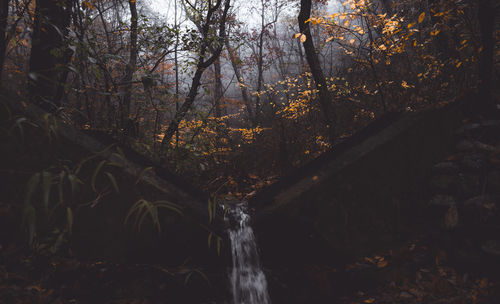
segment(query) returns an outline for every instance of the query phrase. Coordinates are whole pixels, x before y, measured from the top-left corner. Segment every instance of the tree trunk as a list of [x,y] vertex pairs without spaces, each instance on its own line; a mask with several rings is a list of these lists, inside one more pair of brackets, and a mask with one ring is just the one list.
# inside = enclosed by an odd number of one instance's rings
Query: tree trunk
[[0,5],[0,85],[2,84],[2,80],[3,68],[5,60],[5,56],[8,42],[6,38],[7,36],[7,24],[8,18],[9,0],[3,0],[1,4]]
[[390,16],[392,16],[393,12],[392,5],[392,1],[390,0],[381,0],[382,6],[383,6],[383,10]]
[[202,37],[205,37],[200,49],[196,71],[188,94],[184,102],[180,108],[176,113],[168,128],[165,132],[162,142],[162,148],[171,141],[172,137],[177,131],[181,121],[191,108],[195,100],[204,70],[214,63],[219,57],[223,47],[226,35],[225,28],[227,13],[230,7],[230,0],[225,0],[225,4],[219,24],[218,35],[218,46],[207,60],[205,57],[209,47],[210,39],[207,39],[210,29],[210,25],[214,22],[213,17],[220,6],[223,0],[217,0],[216,4],[208,9],[206,18],[202,28]]
[[258,48],[257,69],[258,74],[257,77],[257,88],[255,115],[255,120],[256,124],[259,124],[262,110],[261,97],[261,92],[263,80],[263,45],[265,25],[265,18],[264,1],[261,1],[262,8],[261,11],[261,30],[259,36]]
[[332,97],[328,89],[327,85],[320,63],[317,53],[314,46],[309,24],[307,21],[310,17],[312,4],[310,0],[301,0],[301,4],[298,19],[300,32],[307,38],[303,42],[304,49],[306,54],[306,58],[309,66],[319,94],[319,101],[324,117],[326,126],[328,130],[329,142],[333,145],[335,132],[334,127],[335,121],[333,117],[333,113],[330,112],[330,105],[332,101]]
[[223,90],[221,68],[220,59],[216,59],[214,63],[215,85],[214,103],[215,109],[215,115],[218,119],[222,116],[222,108],[221,104],[223,95]]
[[494,46],[495,43],[494,38],[494,29],[496,14],[496,9],[490,0],[478,0],[478,19],[479,21],[482,49],[479,56],[479,102],[478,108],[486,113],[493,113],[498,111],[496,107],[492,93],[493,85],[493,68],[494,64],[493,60]]
[[138,17],[136,5],[136,0],[129,0],[129,4],[131,16],[130,27],[130,46],[129,61],[126,67],[125,74],[123,78],[124,88],[123,102],[122,106],[121,119],[121,123],[122,127],[128,126],[132,122],[129,122],[131,98],[133,85],[132,81],[134,73],[136,69],[137,53],[138,22]]
[[67,48],[64,41],[64,37],[70,24],[71,16],[72,0],[37,0],[36,5],[34,30],[32,38],[32,42],[31,53],[29,63],[29,92],[31,100],[50,112],[53,112],[61,106],[61,100],[57,98],[57,88],[67,79],[63,78],[67,63],[67,56],[65,56]]
[[230,47],[229,41],[226,36],[225,43],[233,69],[239,85],[241,92],[243,101],[244,101],[250,121],[252,122],[253,126],[255,126],[255,119],[253,110],[249,96],[248,91],[244,83],[242,75],[241,76],[239,65],[238,65],[236,56],[234,52],[236,52]]

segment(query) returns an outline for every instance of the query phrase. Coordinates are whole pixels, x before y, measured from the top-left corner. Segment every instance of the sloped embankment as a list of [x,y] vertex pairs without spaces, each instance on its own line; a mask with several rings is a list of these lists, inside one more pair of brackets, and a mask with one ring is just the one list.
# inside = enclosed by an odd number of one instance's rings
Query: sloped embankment
[[[74,254],[84,257],[107,257],[115,259],[156,260],[180,264],[188,257],[220,260],[213,248],[209,250],[205,244],[209,233],[221,234],[222,223],[215,221],[208,223],[207,201],[208,196],[165,169],[138,155],[118,143],[104,144],[94,138],[79,131],[62,118],[48,114],[34,105],[23,103],[16,97],[5,95],[1,98],[5,110],[2,119],[2,181],[1,186],[2,198],[9,228],[18,227],[26,207],[26,192],[34,192],[27,205],[34,210],[33,224],[37,230],[31,237],[43,243],[51,232],[45,230],[55,226],[71,235],[71,249]],[[139,213],[132,214],[126,226],[124,220],[132,205],[141,198],[149,202],[164,201],[179,208],[180,213],[168,208],[158,208],[159,226],[151,225],[151,215],[146,211],[140,233],[132,227]],[[23,236],[10,233],[1,237],[21,240]],[[40,181],[29,187],[28,182],[37,173]],[[50,177],[50,183],[43,183],[43,177]],[[71,216],[71,227],[64,223]],[[154,232],[162,229],[161,233]]]

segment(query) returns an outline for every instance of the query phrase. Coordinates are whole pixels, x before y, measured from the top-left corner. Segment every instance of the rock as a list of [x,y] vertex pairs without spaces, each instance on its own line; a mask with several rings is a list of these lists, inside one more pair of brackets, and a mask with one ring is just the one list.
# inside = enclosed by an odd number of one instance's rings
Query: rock
[[493,255],[499,257],[500,257],[500,241],[496,240],[487,240],[482,244],[481,249],[485,252],[491,255]]
[[481,127],[481,124],[477,123],[469,123],[464,125],[457,130],[456,133],[460,134],[466,132],[466,131],[470,131],[478,129]]
[[446,229],[452,229],[456,227],[458,223],[458,211],[456,205],[456,201],[454,197],[449,195],[434,195],[429,202],[431,208],[430,209],[431,212],[430,217],[436,220],[441,222]]
[[405,291],[402,291],[399,295],[400,298],[409,299],[413,298],[415,297],[411,294]]
[[475,196],[481,193],[482,189],[482,184],[480,180],[480,177],[476,175],[462,175],[461,173],[458,177],[459,183],[459,192],[465,197],[470,197]]
[[434,173],[441,174],[455,174],[459,172],[459,168],[457,164],[453,162],[449,161],[445,161],[447,162],[442,162],[435,165],[432,170],[433,170]]
[[473,153],[475,154],[465,155],[461,162],[462,167],[468,171],[476,172],[484,168],[486,163],[484,156],[480,155],[481,154]]
[[449,207],[445,215],[444,220],[444,224],[445,228],[449,229],[453,229],[454,228],[458,225],[459,216],[458,215],[458,211],[456,205],[453,205]]
[[456,201],[454,197],[449,195],[434,195],[436,196],[432,197],[429,203],[430,203],[430,205],[438,206],[442,206],[449,207],[456,205]]
[[490,163],[492,167],[497,168],[495,169],[500,169],[500,155],[496,156],[492,156],[489,160]]
[[488,195],[481,195],[469,199],[465,201],[463,205],[464,209],[463,214],[467,217],[464,221],[471,224],[478,223],[482,223],[482,225],[496,221],[494,216],[497,209],[498,208],[495,201],[499,199]]
[[432,177],[429,183],[431,189],[436,190],[439,192],[444,193],[455,193],[459,187],[460,184],[457,176],[455,175],[446,175],[442,174],[440,175],[436,175]]
[[485,133],[490,133],[496,134],[492,132],[498,132],[500,128],[500,121],[498,120],[488,120],[478,123],[472,123],[466,124],[460,128],[458,129],[456,133],[460,134],[467,133],[476,133],[480,132]]
[[476,207],[489,206],[492,202],[494,205],[494,203],[491,198],[487,195],[481,195],[479,196],[473,197],[465,201],[464,204],[465,207],[478,206]]
[[500,194],[500,171],[494,170],[495,171],[490,171],[487,176],[487,180],[486,191],[490,193],[496,194]]
[[474,143],[470,141],[466,140],[461,140],[456,146],[457,150],[462,151],[469,151],[474,149],[475,147]]

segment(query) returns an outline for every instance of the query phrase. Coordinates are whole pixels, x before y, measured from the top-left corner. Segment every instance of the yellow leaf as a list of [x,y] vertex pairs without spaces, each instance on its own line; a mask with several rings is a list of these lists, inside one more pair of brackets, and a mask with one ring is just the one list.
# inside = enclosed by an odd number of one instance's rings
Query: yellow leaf
[[482,278],[479,284],[479,287],[483,289],[487,287],[488,287],[489,283],[488,285],[488,280],[487,278],[483,278],[483,280]]
[[413,23],[411,23],[406,26],[409,28],[410,28],[414,26],[416,24]]
[[304,34],[301,34],[300,38],[300,42],[303,43],[305,42],[307,38],[306,37]]
[[382,44],[378,47],[382,50],[386,50],[388,48],[383,44]]
[[430,35],[433,36],[437,36],[435,35],[439,34],[440,30],[435,30],[431,31]]
[[388,262],[384,260],[381,261],[380,260],[377,264],[378,269],[379,268],[383,268],[387,266],[388,264]]
[[95,9],[94,8],[92,4],[90,2],[86,1],[82,1],[82,6],[84,9],[87,8],[91,10]]
[[424,21],[425,17],[425,12],[423,12],[419,15],[418,19],[418,23],[422,23]]
[[325,42],[326,43],[327,43],[334,39],[334,37],[332,36],[328,38]]
[[370,304],[368,303],[374,303],[375,299],[374,298],[371,298],[367,299],[362,302],[366,303]]
[[294,35],[293,38],[295,39],[301,36],[303,34],[300,33],[298,33]]
[[459,62],[456,64],[456,68],[459,68],[462,64],[462,62]]
[[375,263],[374,259],[373,259],[369,257],[364,257],[364,260],[371,263]]
[[354,38],[349,41],[352,45],[355,41],[355,40]]

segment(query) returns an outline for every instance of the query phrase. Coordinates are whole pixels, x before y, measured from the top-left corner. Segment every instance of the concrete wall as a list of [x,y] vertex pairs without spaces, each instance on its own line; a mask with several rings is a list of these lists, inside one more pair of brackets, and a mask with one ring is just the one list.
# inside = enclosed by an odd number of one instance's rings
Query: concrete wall
[[315,166],[315,170],[309,170],[307,165],[296,173],[294,178],[288,178],[289,183],[282,183],[267,189],[250,201],[256,209],[256,224],[264,259],[281,262],[292,262],[301,259],[325,259],[332,254],[347,258],[360,255],[375,248],[397,236],[400,222],[416,206],[411,206],[412,199],[405,198],[426,195],[419,192],[420,186],[429,175],[431,167],[445,155],[454,145],[454,131],[463,117],[461,103],[454,103],[440,109],[418,114],[410,113],[405,114],[379,129],[373,134],[357,140],[350,144],[339,153],[314,161],[308,166]]

